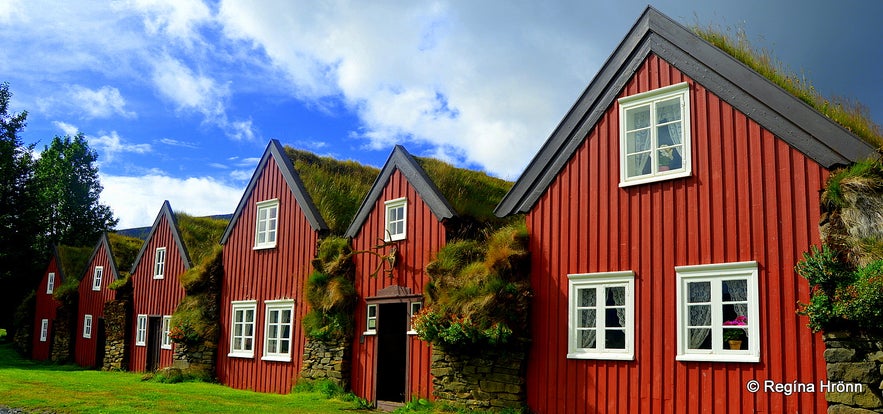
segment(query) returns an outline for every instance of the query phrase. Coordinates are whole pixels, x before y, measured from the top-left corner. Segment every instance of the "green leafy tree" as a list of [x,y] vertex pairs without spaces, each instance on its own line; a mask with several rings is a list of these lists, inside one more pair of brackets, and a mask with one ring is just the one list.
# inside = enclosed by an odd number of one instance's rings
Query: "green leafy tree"
[[32,290],[33,275],[36,271],[34,258],[40,254],[34,243],[39,231],[33,177],[34,168],[33,145],[24,145],[19,135],[26,125],[27,112],[9,113],[9,104],[11,96],[8,83],[1,83],[0,88],[0,286],[4,286],[0,293],[0,327],[11,327],[13,311],[27,291]]
[[38,191],[44,241],[40,244],[47,245],[58,243],[77,246],[93,244],[102,231],[113,229],[117,222],[110,208],[100,203],[99,197],[103,188],[98,178],[97,153],[90,148],[83,134],[79,133],[74,136],[54,137],[50,145],[46,146],[36,164],[35,175]]

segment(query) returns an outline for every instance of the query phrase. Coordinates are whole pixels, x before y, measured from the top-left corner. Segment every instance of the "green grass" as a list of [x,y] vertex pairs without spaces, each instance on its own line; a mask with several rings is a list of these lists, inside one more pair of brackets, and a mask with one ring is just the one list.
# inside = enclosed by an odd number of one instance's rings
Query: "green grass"
[[21,359],[12,349],[10,344],[0,344],[0,405],[34,411],[93,413],[185,412],[192,413],[248,413],[265,412],[288,413],[334,413],[352,409],[354,403],[326,398],[321,392],[299,392],[286,395],[267,394],[233,389],[221,385],[195,382],[167,384],[141,380],[142,375],[135,373],[91,371],[70,365],[58,365]]

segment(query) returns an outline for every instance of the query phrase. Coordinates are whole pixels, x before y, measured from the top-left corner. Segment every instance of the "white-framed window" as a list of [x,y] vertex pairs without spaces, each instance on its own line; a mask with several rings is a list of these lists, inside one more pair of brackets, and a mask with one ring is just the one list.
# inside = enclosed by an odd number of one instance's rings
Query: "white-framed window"
[[619,99],[620,139],[620,187],[687,176],[691,175],[691,147],[689,85],[686,82]]
[[163,279],[164,275],[166,259],[166,247],[160,247],[156,249],[155,254],[154,279]]
[[758,269],[756,261],[676,267],[677,291],[677,360],[693,361],[758,362],[760,357],[758,298]]
[[54,290],[55,282],[55,273],[53,272],[49,272],[47,278],[47,285],[46,294],[53,294]]
[[141,314],[137,315],[136,328],[136,335],[135,346],[146,346],[147,328],[147,321],[148,323],[147,315]]
[[416,315],[422,310],[422,302],[409,302],[409,308],[408,329],[407,334],[411,335],[415,335],[418,333],[414,329],[413,324],[413,320]]
[[264,201],[257,203],[255,243],[254,248],[258,249],[272,248],[276,247],[279,204],[278,199]]
[[377,316],[378,306],[375,304],[368,304],[366,308],[366,329],[364,333],[366,335],[376,335],[377,331]]
[[86,314],[85,316],[84,314],[83,332],[82,334],[83,338],[91,338],[92,332],[92,326],[93,318],[91,314]]
[[164,315],[162,318],[162,325],[161,348],[164,349],[172,349],[172,343],[170,335],[171,323],[171,315]]
[[577,359],[634,360],[634,273],[629,271],[568,275],[568,351],[567,358]]
[[291,362],[291,351],[293,328],[293,322],[294,300],[275,300],[265,302],[266,308],[264,344],[264,351],[263,360]]
[[236,301],[231,303],[232,307],[232,323],[230,352],[228,356],[235,357],[252,358],[254,355],[255,318],[256,314],[256,301]]
[[49,323],[49,319],[43,319],[41,320],[40,341],[42,342],[46,342],[48,338]]
[[394,241],[406,239],[407,198],[400,198],[385,202],[385,223],[386,221],[384,241]]
[[96,291],[100,290],[103,276],[103,266],[95,266],[93,273],[92,290]]

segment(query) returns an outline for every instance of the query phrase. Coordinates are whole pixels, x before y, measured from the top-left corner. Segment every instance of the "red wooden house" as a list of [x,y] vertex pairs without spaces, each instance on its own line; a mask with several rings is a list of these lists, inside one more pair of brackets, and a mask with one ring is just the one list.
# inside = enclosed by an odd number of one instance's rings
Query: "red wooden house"
[[[454,197],[455,191],[442,192],[436,184],[444,177],[430,177],[425,166],[429,162],[449,168],[446,179],[458,174],[482,174],[477,172],[456,169],[438,161],[412,157],[402,146],[396,146],[363,202],[345,236],[352,238],[353,251],[371,251],[388,256],[395,249],[395,260],[392,268],[380,256],[369,254],[355,254],[354,259],[356,271],[355,286],[358,297],[355,314],[356,330],[353,347],[351,386],[355,394],[370,401],[404,402],[413,396],[430,397],[432,389],[430,370],[430,346],[419,340],[410,325],[411,317],[422,308],[424,286],[429,281],[424,269],[449,239],[461,235],[462,223],[471,219],[463,216],[453,207],[464,201]],[[495,198],[489,191],[482,195],[493,206],[509,185],[499,180],[499,195]],[[385,243],[384,248],[374,248]]]
[[[786,394],[765,389],[764,381],[816,383],[825,378],[822,340],[806,327],[807,319],[797,316],[797,301],[808,301],[808,285],[793,270],[802,253],[818,242],[819,192],[833,168],[871,155],[874,149],[771,82],[652,8],[648,8],[560,123],[497,210],[498,216],[524,212],[531,237],[532,339],[527,376],[527,403],[534,412],[823,412],[826,408],[824,392]],[[758,392],[747,390],[752,379],[762,384]]]
[[133,244],[140,246],[140,240],[112,233],[103,233],[98,241],[88,262],[78,289],[78,298],[77,327],[75,333],[75,345],[74,362],[85,367],[101,367],[105,352],[104,307],[105,303],[115,299],[117,293],[108,287],[123,276],[120,272],[131,268],[134,257],[130,252]]
[[304,336],[299,324],[306,312],[303,292],[306,278],[312,270],[311,261],[315,256],[319,234],[328,228],[319,214],[284,149],[278,141],[272,140],[268,145],[222,238],[224,275],[221,297],[221,337],[218,350],[217,375],[221,382],[235,388],[266,392],[289,393],[302,363]]
[[56,313],[61,304],[54,296],[54,292],[64,281],[68,277],[75,277],[82,270],[83,260],[79,260],[76,251],[84,249],[63,246],[53,246],[49,264],[41,279],[36,291],[36,303],[32,352],[32,358],[36,360],[50,360],[55,333],[55,325]]
[[[173,344],[169,336],[171,317],[181,300],[186,294],[179,278],[184,272],[199,264],[213,245],[217,245],[218,237],[210,238],[214,228],[219,233],[226,221],[204,217],[196,218],[185,215],[175,215],[168,201],[165,200],[133,265],[131,278],[133,290],[132,300],[134,320],[131,326],[131,355],[129,369],[133,371],[153,371],[158,368],[173,365]],[[201,234],[188,236],[191,226],[183,224],[192,224]]]

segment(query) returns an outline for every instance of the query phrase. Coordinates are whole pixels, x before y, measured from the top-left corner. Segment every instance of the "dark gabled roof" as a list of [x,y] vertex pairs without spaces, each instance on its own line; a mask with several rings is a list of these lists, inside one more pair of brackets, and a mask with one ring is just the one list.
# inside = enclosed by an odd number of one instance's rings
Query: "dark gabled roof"
[[266,167],[271,157],[280,170],[287,184],[314,231],[323,231],[328,229],[327,225],[317,210],[311,198],[293,167],[290,159],[285,152],[278,140],[271,140],[247,186],[241,199],[221,239],[220,244],[225,244],[232,230],[239,219],[246,205],[248,199],[255,187],[261,174]]
[[176,216],[174,215],[168,200],[164,200],[163,204],[141,248],[136,257],[131,269],[130,273],[134,274],[135,270],[140,262],[143,255],[148,246],[149,242],[157,230],[162,218],[165,217],[171,228],[171,232],[178,249],[180,256],[184,260],[185,269],[189,270],[193,266],[188,251],[183,241],[178,228]]
[[352,222],[345,233],[345,237],[353,237],[357,235],[394,171],[399,170],[417,192],[423,201],[430,209],[439,221],[453,217],[457,214],[446,199],[416,160],[401,145],[396,145],[370,190],[358,210]]
[[566,164],[594,126],[616,99],[620,92],[650,53],[655,54],[796,149],[828,169],[860,160],[874,154],[874,147],[860,139],[753,70],[655,9],[649,6],[606,62],[530,163],[515,185],[499,204],[495,212],[499,217],[529,211],[555,177]]

